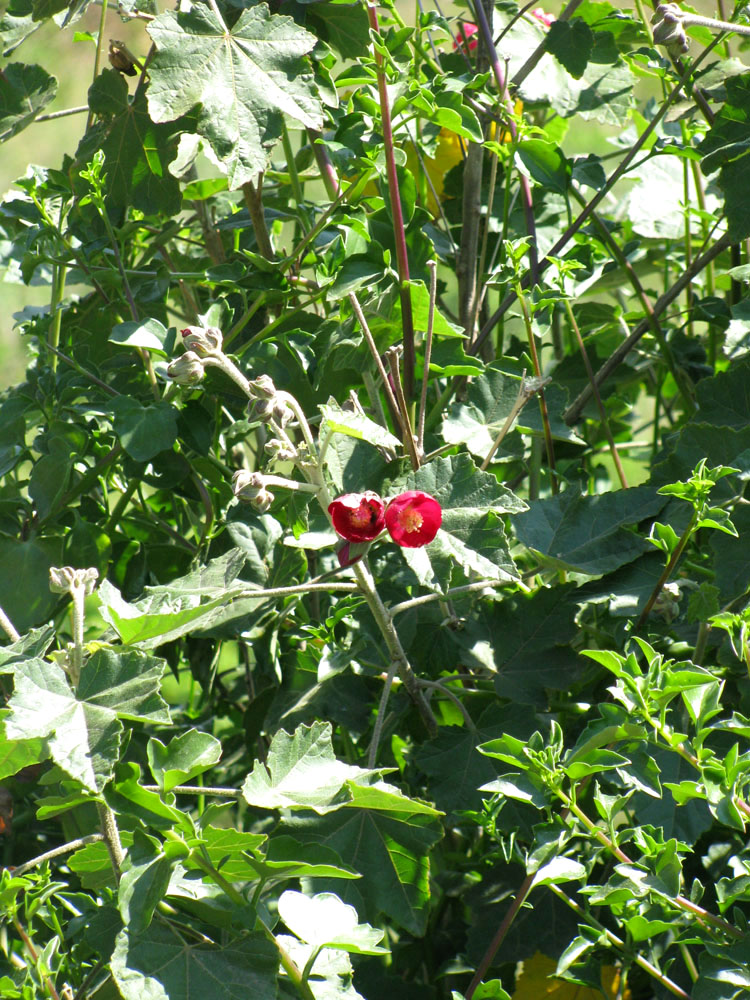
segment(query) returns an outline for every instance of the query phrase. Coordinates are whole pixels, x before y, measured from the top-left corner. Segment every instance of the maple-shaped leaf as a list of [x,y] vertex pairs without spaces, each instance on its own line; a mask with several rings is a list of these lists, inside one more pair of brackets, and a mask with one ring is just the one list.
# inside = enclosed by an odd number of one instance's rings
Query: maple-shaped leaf
[[226,169],[230,190],[256,178],[266,165],[266,151],[280,135],[284,113],[307,127],[321,128],[322,116],[311,73],[306,70],[303,58],[314,46],[317,40],[288,17],[271,14],[266,3],[244,10],[231,29],[222,19],[218,10],[197,1],[188,11],[164,12],[147,26],[157,50],[149,68],[151,80],[148,92],[149,111],[154,122],[172,121],[194,108],[198,111],[197,132],[206,139],[217,159]]
[[73,691],[63,670],[55,664],[36,657],[18,665],[15,674],[15,690],[8,703],[9,714],[5,721],[5,734],[10,739],[40,739],[46,741],[49,755],[64,771],[93,793],[99,793],[111,777],[118,759],[123,730],[121,719],[166,723],[170,720],[167,707],[158,692],[165,664],[163,660],[132,650],[121,652],[100,648],[84,666],[77,691]]
[[84,137],[76,153],[79,158],[90,160],[98,147],[104,151],[108,202],[118,207],[131,205],[147,214],[162,212],[175,215],[180,209],[181,197],[179,182],[168,170],[168,165],[176,157],[180,133],[195,128],[195,122],[190,118],[180,123],[156,124],[149,116],[144,90],[139,89],[133,98],[129,97],[127,84],[119,72],[107,68],[96,78],[88,93],[90,109],[101,118],[99,124]]
[[41,66],[21,63],[9,63],[0,72],[0,142],[7,140],[28,126],[45,106],[54,99],[57,91],[57,80],[45,71]]

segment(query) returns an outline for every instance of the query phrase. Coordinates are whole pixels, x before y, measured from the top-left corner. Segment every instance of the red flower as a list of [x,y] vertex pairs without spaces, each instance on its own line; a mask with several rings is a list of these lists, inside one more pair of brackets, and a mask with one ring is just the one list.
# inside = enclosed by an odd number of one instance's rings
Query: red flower
[[385,512],[385,524],[394,542],[403,547],[415,548],[425,546],[434,539],[442,521],[442,510],[438,500],[422,491],[412,490],[403,493],[391,500]]
[[460,23],[456,39],[453,44],[454,51],[460,48],[466,48],[470,51],[475,51],[478,47],[478,40],[471,37],[478,32],[477,26],[470,22]]
[[352,542],[369,542],[376,538],[385,527],[384,504],[380,496],[371,490],[363,493],[342,495],[333,501],[328,508],[335,530],[345,539]]
[[547,27],[550,27],[551,25],[556,19],[555,15],[550,13],[545,12],[543,8],[539,7],[530,11],[531,16],[532,16]]

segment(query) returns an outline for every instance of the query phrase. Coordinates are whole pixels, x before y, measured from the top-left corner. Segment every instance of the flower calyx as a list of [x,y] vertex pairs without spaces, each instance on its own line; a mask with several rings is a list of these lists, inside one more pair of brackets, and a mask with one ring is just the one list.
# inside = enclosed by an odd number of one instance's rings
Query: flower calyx
[[82,589],[84,596],[89,596],[93,591],[100,572],[95,568],[79,569],[72,567],[51,567],[49,571],[49,588],[52,593],[71,593]]

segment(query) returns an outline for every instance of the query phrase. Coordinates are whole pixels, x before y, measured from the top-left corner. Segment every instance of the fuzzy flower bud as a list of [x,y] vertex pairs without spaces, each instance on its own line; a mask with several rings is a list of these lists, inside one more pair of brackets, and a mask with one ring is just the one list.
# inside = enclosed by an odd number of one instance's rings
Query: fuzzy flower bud
[[223,338],[220,329],[213,327],[207,328],[192,326],[182,330],[183,341],[187,350],[195,352],[200,358],[220,353],[222,349]]
[[273,418],[274,408],[274,404],[271,399],[261,398],[252,399],[248,406],[248,415],[250,420],[256,420],[265,423],[269,421]]
[[415,548],[425,546],[435,538],[442,521],[442,510],[438,501],[430,495],[418,490],[412,490],[403,493],[391,500],[385,512],[385,525],[394,542],[402,547]]
[[233,494],[240,500],[248,502],[255,500],[259,493],[265,489],[265,481],[263,475],[258,472],[250,472],[245,469],[240,469],[233,474],[232,481]]
[[677,57],[686,53],[690,47],[682,20],[682,12],[678,5],[673,3],[659,4],[652,18],[654,43],[658,45],[664,45],[671,54]]
[[180,385],[193,385],[205,378],[205,371],[202,359],[193,351],[188,351],[172,362],[167,369],[167,376]]
[[276,388],[270,376],[263,374],[249,382],[249,386],[253,397],[258,398],[273,399],[276,395]]
[[272,457],[282,462],[291,461],[296,461],[298,454],[296,450],[289,447],[289,445],[277,438],[271,438],[265,445],[265,451]]
[[283,428],[287,426],[293,421],[295,416],[294,412],[287,402],[283,400],[278,400],[274,403],[272,412],[273,420],[277,423],[279,427]]
[[251,502],[252,506],[256,508],[259,512],[263,513],[267,511],[273,502],[275,495],[266,489],[262,489]]

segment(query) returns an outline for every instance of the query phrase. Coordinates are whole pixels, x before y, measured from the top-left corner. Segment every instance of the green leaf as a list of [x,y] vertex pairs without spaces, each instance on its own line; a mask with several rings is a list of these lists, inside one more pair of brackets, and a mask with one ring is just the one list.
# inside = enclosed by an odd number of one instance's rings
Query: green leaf
[[401,442],[385,428],[361,413],[343,411],[334,400],[330,400],[328,404],[321,405],[319,408],[327,425],[332,431],[347,435],[359,440],[369,441],[373,446],[393,448],[401,448]]
[[222,750],[220,741],[209,734],[192,729],[171,739],[167,747],[155,737],[150,738],[147,745],[147,754],[150,768],[162,791],[168,792],[177,785],[186,784],[193,778],[218,762],[221,757]]
[[[7,739],[4,734],[0,740],[0,780],[16,774],[27,766],[38,763],[47,759],[49,755],[45,741],[41,739],[23,739],[15,740]],[[2,728],[0,723],[0,734],[2,734]]]
[[546,499],[532,502],[528,512],[513,519],[519,540],[557,566],[594,576],[609,572],[635,559],[649,548],[648,542],[626,528],[658,514],[664,503],[653,488],[644,486],[596,496],[584,496],[574,490]]
[[188,592],[181,596],[173,597],[154,588],[154,593],[150,594],[136,604],[130,604],[124,600],[117,589],[105,579],[97,592],[101,605],[100,611],[104,620],[113,626],[123,643],[130,645],[138,645],[145,649],[153,648],[189,633],[200,627],[206,627],[220,618],[235,595],[246,591],[228,591],[213,600],[201,604],[199,596]]
[[[480,791],[494,793],[504,798],[511,798],[534,806],[538,809],[547,809],[550,805],[550,794],[541,781],[536,775],[511,772],[501,776],[481,786]],[[479,751],[490,756],[496,755],[483,747]],[[486,745],[491,748],[492,743]]]
[[568,645],[578,630],[575,620],[577,611],[574,593],[575,588],[559,586],[538,591],[529,597],[516,597],[494,606],[484,619],[490,634],[503,637],[502,643],[497,643],[495,650],[495,688],[498,694],[514,703],[544,705],[547,699],[546,689],[565,690],[577,676],[580,670],[580,662]]
[[25,633],[30,627],[40,625],[50,618],[59,598],[49,592],[49,571],[51,567],[60,565],[61,557],[60,539],[42,539],[33,537],[27,540],[0,538],[0,605],[18,632]]
[[563,768],[565,772],[571,780],[576,781],[591,774],[627,766],[630,762],[627,758],[611,750],[599,749],[591,749]]
[[149,115],[145,88],[139,88],[131,99],[124,77],[114,69],[106,69],[97,76],[89,90],[89,107],[100,119],[98,127],[83,138],[77,152],[79,158],[90,161],[96,148],[104,152],[107,202],[120,208],[131,205],[147,214],[173,215],[179,212],[181,201],[180,183],[169,171],[168,166],[176,158],[180,132],[192,130],[194,123],[189,120],[166,125],[153,122]]
[[167,891],[172,869],[172,863],[163,853],[155,851],[153,844],[137,830],[134,845],[129,849],[126,862],[118,888],[118,906],[122,919],[130,934],[139,934],[150,925],[156,906],[160,903]]
[[[266,841],[266,835],[257,833],[243,832],[233,828],[219,828],[209,824],[202,827],[197,837],[187,839],[187,845],[192,849],[205,853],[213,866],[228,880],[234,882],[246,882],[255,881],[258,876],[258,868],[253,862],[253,857]],[[187,862],[188,867],[194,868],[191,862]]]
[[256,179],[266,167],[266,154],[280,134],[285,113],[304,126],[320,130],[322,123],[320,104],[312,83],[312,75],[305,72],[302,57],[314,47],[316,38],[296,25],[292,18],[271,14],[264,3],[244,10],[231,28],[220,18],[218,10],[198,1],[187,11],[165,12],[149,23],[147,29],[157,49],[149,68],[148,106],[155,122],[172,121],[196,108],[198,133],[208,141],[214,154],[227,173],[230,190]]
[[6,141],[31,124],[40,111],[53,100],[57,92],[57,80],[46,72],[42,67],[34,64],[10,63],[3,67],[0,77],[0,142]]
[[278,950],[261,932],[252,932],[223,946],[207,943],[198,943],[192,938],[182,938],[177,929],[155,921],[143,934],[132,934],[125,928],[117,936],[115,949],[110,966],[114,981],[124,1000],[187,1000],[196,996],[220,1000],[277,1000]]
[[564,195],[568,189],[572,172],[571,165],[559,147],[539,139],[528,139],[520,142],[517,148],[517,155],[523,165],[536,183],[547,189],[556,191]]
[[336,852],[326,846],[311,843],[303,844],[289,836],[275,833],[268,842],[265,854],[256,851],[250,863],[260,877],[267,878],[296,878],[307,877],[352,879],[360,877],[358,873],[343,863]]
[[329,947],[356,954],[387,955],[389,950],[379,945],[385,932],[368,924],[360,924],[356,909],[342,901],[333,893],[321,893],[310,897],[292,890],[286,890],[278,899],[278,912],[285,924],[301,941],[319,947]]
[[172,448],[178,434],[177,419],[177,411],[171,404],[163,402],[142,406],[134,397],[120,396],[110,404],[114,417],[114,430],[128,454],[137,461],[145,462],[155,457],[159,452]]
[[[447,444],[465,444],[471,453],[481,459],[485,458],[505,423],[517,398],[521,379],[502,370],[502,362],[495,362],[487,367],[484,373],[470,383],[466,396],[466,401],[461,403],[452,402],[443,419],[441,434]],[[501,460],[507,452],[509,439],[507,435],[496,456],[496,460]]]
[[169,722],[169,713],[158,692],[164,667],[163,661],[134,651],[119,653],[100,648],[83,667],[77,693],[73,692],[63,671],[55,664],[36,658],[18,665],[15,676],[15,690],[8,704],[10,713],[4,725],[9,739],[44,739],[52,759],[68,774],[92,792],[100,792],[113,774],[124,729],[118,717],[134,720]]
[[537,887],[543,885],[554,885],[564,882],[575,880],[584,880],[587,874],[585,866],[571,858],[558,856],[540,867],[534,875],[533,886]]
[[703,156],[701,166],[704,174],[709,175],[719,169],[718,183],[724,194],[729,236],[735,242],[750,236],[750,211],[746,195],[748,185],[750,181],[750,72],[742,76],[731,77],[726,82],[727,100],[716,116],[708,133],[698,147]]
[[594,35],[589,26],[578,17],[570,21],[563,21],[557,20],[552,23],[546,37],[545,47],[568,71],[576,79],[580,79],[585,71],[594,46]]
[[322,844],[335,850],[345,864],[362,873],[361,881],[350,881],[344,890],[337,889],[339,897],[374,922],[382,912],[406,930],[418,935],[424,933],[428,914],[429,890],[429,849],[442,835],[435,811],[422,804],[383,789],[368,789],[351,785],[353,799],[343,810],[323,816],[294,816],[286,821],[286,828],[301,840]]
[[338,761],[334,754],[331,741],[332,729],[329,723],[315,722],[311,726],[299,726],[291,736],[282,729],[273,736],[265,764],[258,761],[242,785],[242,795],[250,805],[267,809],[296,808],[308,808],[320,813],[338,809],[352,798],[347,782],[379,773],[370,771]]
[[150,319],[143,321],[131,321],[120,323],[114,326],[110,335],[109,341],[120,345],[145,349],[165,354],[165,341],[169,332],[158,320]]

